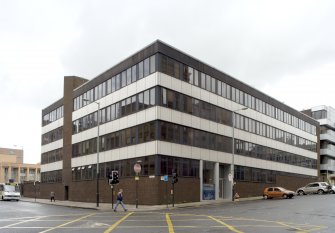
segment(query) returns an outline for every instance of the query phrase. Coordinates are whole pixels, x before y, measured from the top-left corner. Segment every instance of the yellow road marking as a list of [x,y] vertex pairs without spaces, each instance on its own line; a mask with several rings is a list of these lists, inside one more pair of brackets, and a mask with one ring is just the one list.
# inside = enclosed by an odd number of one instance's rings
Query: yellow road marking
[[166,221],[168,225],[168,229],[169,233],[174,233],[174,230],[172,222],[168,213],[166,213],[165,217],[166,215]]
[[132,212],[130,213],[129,213],[122,218],[116,222],[106,230],[105,229],[104,233],[108,233],[115,229],[118,225],[131,215],[134,213]]
[[97,214],[95,213],[91,214],[90,214],[74,220],[63,224],[59,225],[55,227],[53,227],[47,230],[40,232],[38,233],[43,233],[51,231],[62,227],[75,222],[79,221],[83,219],[91,216]]
[[230,230],[237,233],[243,233],[243,232],[236,229],[232,226],[227,224],[226,223],[215,218],[211,216],[209,216],[207,217],[225,226]]

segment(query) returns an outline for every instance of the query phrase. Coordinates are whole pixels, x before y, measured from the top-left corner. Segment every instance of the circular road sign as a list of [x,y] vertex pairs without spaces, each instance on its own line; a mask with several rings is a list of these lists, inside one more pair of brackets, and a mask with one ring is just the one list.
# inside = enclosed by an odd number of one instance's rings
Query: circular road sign
[[134,172],[136,173],[140,173],[141,171],[141,165],[138,163],[137,162],[134,166]]

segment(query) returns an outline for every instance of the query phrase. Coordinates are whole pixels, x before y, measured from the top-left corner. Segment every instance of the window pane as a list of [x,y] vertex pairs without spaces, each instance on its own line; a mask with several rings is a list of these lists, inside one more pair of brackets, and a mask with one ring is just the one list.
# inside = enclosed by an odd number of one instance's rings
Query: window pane
[[195,86],[199,86],[199,72],[196,70],[194,70],[194,84]]
[[143,62],[140,62],[138,65],[138,71],[139,75],[138,73],[138,79],[142,79],[144,74],[143,66]]
[[110,78],[107,82],[107,95],[111,93],[111,80]]
[[131,80],[132,82],[131,78],[131,74],[132,72],[130,67],[128,70],[127,68],[127,85],[131,84]]
[[148,58],[144,60],[144,77],[148,76],[150,72],[149,59],[150,58]]
[[132,68],[132,82],[135,82],[137,79],[137,68],[135,64]]
[[156,71],[156,68],[155,55],[154,55],[150,57],[150,73],[152,73]]
[[119,90],[121,86],[121,75],[119,74],[117,75],[116,76],[116,90]]
[[121,74],[121,78],[122,82],[121,80],[122,87],[126,86],[127,81],[126,72],[127,71],[123,71]]
[[148,90],[144,92],[144,107],[145,109],[148,108],[150,99],[149,98],[149,92],[150,94],[149,90]]
[[206,88],[206,78],[205,74],[201,73],[200,75],[201,79],[201,86],[200,87],[204,89]]
[[155,88],[152,88],[150,91],[150,105],[153,106],[155,105]]
[[112,77],[112,85],[111,83],[112,87],[112,91],[113,93],[116,89],[116,77],[114,77],[116,76]]

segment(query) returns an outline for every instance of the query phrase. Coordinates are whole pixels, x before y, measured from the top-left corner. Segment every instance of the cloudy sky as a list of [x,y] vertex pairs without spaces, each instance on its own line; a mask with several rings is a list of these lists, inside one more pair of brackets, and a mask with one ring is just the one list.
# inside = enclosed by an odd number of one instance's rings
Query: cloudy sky
[[40,163],[41,139],[41,110],[63,96],[63,76],[74,75],[91,79],[154,41],[159,39],[248,84],[298,110],[302,110],[319,105],[327,105],[335,107],[335,1],[282,0],[246,1],[235,0],[201,1],[124,0],[120,1],[106,0],[63,0],[46,0],[36,1],[0,0],[0,147],[23,148],[26,163]]

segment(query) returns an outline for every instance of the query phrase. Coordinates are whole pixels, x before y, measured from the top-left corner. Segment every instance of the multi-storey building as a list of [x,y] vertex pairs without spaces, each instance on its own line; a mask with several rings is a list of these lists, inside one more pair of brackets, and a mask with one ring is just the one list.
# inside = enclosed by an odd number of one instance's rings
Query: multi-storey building
[[[90,81],[74,76],[64,78],[64,97],[42,110],[42,135],[41,196],[47,198],[51,191],[56,191],[59,199],[67,199],[75,201],[95,201],[97,190],[101,202],[110,202],[112,194],[107,179],[109,173],[114,170],[119,172],[120,183],[116,187],[125,189],[125,197],[128,203],[135,203],[137,196],[139,204],[161,204],[170,199],[171,177],[173,173],[178,174],[179,182],[175,184],[175,202],[199,201],[205,199],[232,199],[233,188],[243,197],[261,195],[263,188],[270,185],[279,185],[294,189],[310,181],[318,179],[318,159],[319,149],[318,140],[319,122],[299,112],[244,83],[160,41],[156,41]],[[133,166],[139,162],[142,168],[138,179],[134,179],[135,174]]]
[[302,112],[312,117],[317,120],[320,124],[320,173],[324,178],[324,179],[329,181],[334,184],[335,176],[335,109],[329,106],[324,106],[319,106],[311,108]]
[[23,163],[24,152],[22,149],[0,148],[0,183],[7,183],[9,182],[22,183],[26,181],[40,181],[40,164],[27,164]]

